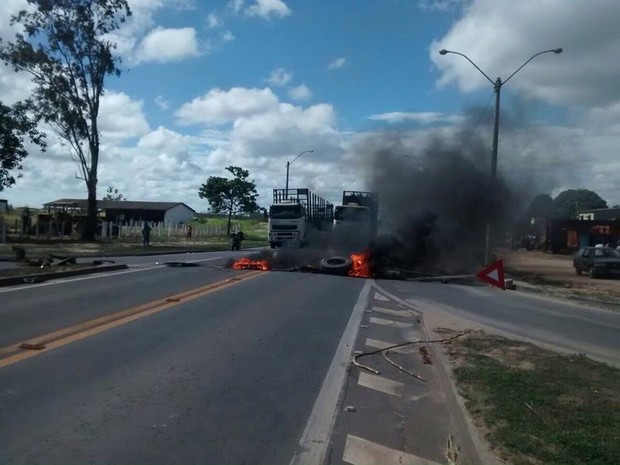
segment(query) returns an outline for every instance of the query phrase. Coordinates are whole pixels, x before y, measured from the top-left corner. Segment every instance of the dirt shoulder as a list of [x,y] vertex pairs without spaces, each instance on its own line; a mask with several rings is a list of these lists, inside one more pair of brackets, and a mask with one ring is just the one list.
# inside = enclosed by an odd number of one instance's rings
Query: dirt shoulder
[[[616,463],[620,453],[620,421],[620,370],[579,355],[562,355],[531,344],[478,331],[474,331],[445,345],[454,381],[476,428],[491,446],[493,453],[506,463],[521,464],[571,463],[588,464]],[[448,335],[452,331],[443,329],[442,336]]]
[[574,270],[572,262],[572,256],[547,254],[542,252],[521,250],[517,251],[501,250],[498,256],[504,260],[507,276],[526,282],[534,286],[539,290],[558,297],[569,298],[583,298],[594,301],[598,301],[609,306],[617,306],[620,310],[620,279],[592,279],[586,276],[577,276]]

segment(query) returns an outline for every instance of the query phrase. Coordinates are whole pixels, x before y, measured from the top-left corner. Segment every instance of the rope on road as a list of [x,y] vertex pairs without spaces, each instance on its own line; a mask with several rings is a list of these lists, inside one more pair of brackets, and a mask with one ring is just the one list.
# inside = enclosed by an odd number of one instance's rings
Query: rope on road
[[461,337],[471,332],[468,330],[451,337],[442,339],[411,341],[409,341],[394,345],[381,349],[354,355],[352,362],[352,364],[360,368],[375,374],[380,374],[380,371],[366,365],[359,363],[358,359],[365,356],[376,355],[374,354],[382,353],[383,357],[391,364],[400,370],[412,376],[425,382],[427,382],[427,380],[413,373],[397,364],[387,357],[387,352],[392,349],[398,348],[410,345],[420,344],[441,343],[446,343]]

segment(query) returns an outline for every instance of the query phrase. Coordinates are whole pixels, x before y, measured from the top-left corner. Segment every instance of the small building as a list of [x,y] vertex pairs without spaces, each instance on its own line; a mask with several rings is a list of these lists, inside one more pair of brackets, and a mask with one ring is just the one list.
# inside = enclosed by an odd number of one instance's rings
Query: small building
[[541,218],[532,218],[528,233],[533,241],[532,247],[548,249],[554,252],[574,252],[580,248],[608,243],[615,245],[620,239],[620,218],[616,220],[561,220]]
[[583,211],[578,214],[579,220],[608,221],[620,220],[620,208],[616,207],[614,208],[596,209],[587,211]]
[[[143,221],[170,224],[181,224],[190,222],[195,215],[196,211],[182,202],[165,202],[98,200],[97,206],[101,220],[117,223],[125,223]],[[87,209],[87,199],[60,199],[52,202],[45,203],[44,207],[50,215],[56,214],[76,216],[85,216]]]

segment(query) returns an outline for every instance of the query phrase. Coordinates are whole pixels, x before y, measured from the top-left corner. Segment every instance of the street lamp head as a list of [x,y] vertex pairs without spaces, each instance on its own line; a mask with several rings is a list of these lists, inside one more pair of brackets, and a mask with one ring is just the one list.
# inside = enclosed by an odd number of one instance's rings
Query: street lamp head
[[449,51],[445,49],[441,49],[439,52],[440,55],[446,55],[448,52]]
[[563,49],[561,48],[557,48],[552,51],[556,54],[561,54],[563,51]]

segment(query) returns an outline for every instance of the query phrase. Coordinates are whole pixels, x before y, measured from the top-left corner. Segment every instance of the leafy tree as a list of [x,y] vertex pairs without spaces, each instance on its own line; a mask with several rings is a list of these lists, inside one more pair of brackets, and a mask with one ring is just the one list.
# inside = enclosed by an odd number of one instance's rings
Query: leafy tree
[[527,212],[527,218],[537,217],[548,218],[554,216],[554,204],[553,200],[551,196],[547,194],[539,194],[531,202]]
[[218,213],[228,213],[227,235],[230,235],[231,227],[231,221],[233,213],[252,213],[260,209],[256,201],[258,196],[255,182],[247,179],[249,176],[249,171],[236,166],[229,166],[225,168],[235,177],[232,179],[213,176],[209,177],[206,183],[201,186],[198,194],[200,198],[207,199],[213,212]]
[[24,146],[26,137],[44,151],[46,146],[45,139],[45,135],[37,130],[37,125],[36,120],[28,116],[28,102],[19,102],[11,107],[7,106],[0,102],[0,191],[15,184],[15,178],[11,175],[10,170],[22,168],[21,162],[29,154]]
[[114,186],[108,186],[106,195],[103,198],[103,200],[121,201],[125,201],[126,199],[122,193],[120,193],[118,189],[113,187]]
[[570,189],[560,193],[553,201],[556,217],[562,219],[571,219],[576,218],[579,212],[584,211],[603,208],[607,208],[607,203],[596,193],[592,191],[584,189]]
[[96,196],[100,141],[98,122],[100,99],[104,92],[104,79],[110,75],[120,76],[119,59],[112,54],[117,45],[108,39],[110,33],[117,30],[131,12],[126,0],[27,0],[31,8],[20,12],[11,18],[11,25],[19,24],[25,33],[17,33],[14,42],[0,43],[0,59],[9,64],[17,71],[24,71],[30,74],[35,85],[33,96],[37,117],[50,124],[57,134],[70,144],[81,171],[79,178],[85,182],[88,193],[87,217],[82,234],[84,240],[94,240],[97,226]]

